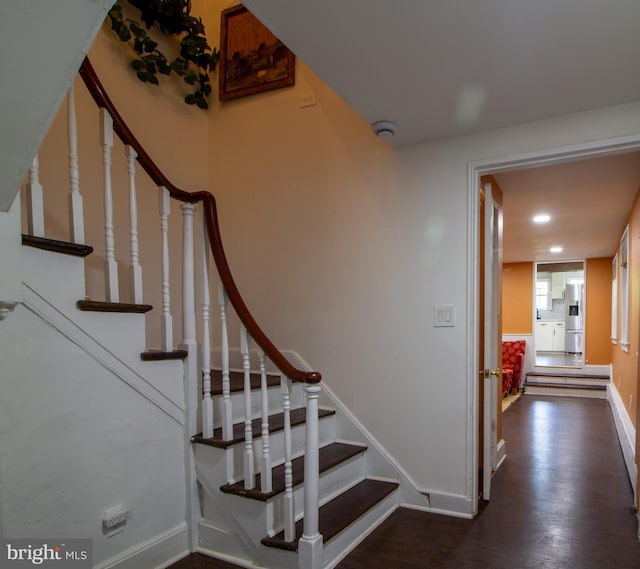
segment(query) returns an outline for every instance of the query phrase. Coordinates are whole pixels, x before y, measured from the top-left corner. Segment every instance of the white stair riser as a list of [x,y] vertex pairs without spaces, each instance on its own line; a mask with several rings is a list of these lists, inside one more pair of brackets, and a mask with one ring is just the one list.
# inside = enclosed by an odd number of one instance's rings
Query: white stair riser
[[568,396],[575,397],[605,399],[607,398],[607,390],[601,390],[577,389],[562,386],[554,387],[550,387],[531,385],[527,385],[525,388],[525,394],[536,395]]
[[570,384],[573,386],[579,385],[584,386],[606,386],[611,382],[607,379],[597,378],[586,378],[582,377],[578,378],[566,377],[540,376],[527,376],[527,384],[535,384],[540,383],[560,385]]
[[[230,394],[232,410],[232,418],[234,424],[244,420],[244,392],[235,392]],[[281,412],[283,407],[281,390],[279,386],[268,388],[269,413],[270,415]],[[262,395],[260,390],[252,390],[251,395],[251,418],[257,418],[262,416]],[[292,407],[301,407],[304,403],[304,390],[302,384],[294,384],[291,395],[291,403]],[[217,395],[213,397],[214,413],[214,428],[220,427],[221,425],[223,399],[221,395]]]
[[[204,476],[215,487],[222,485],[226,480],[227,451],[230,455],[233,466],[232,472],[234,480],[243,480],[244,442],[240,442],[227,449],[222,449],[200,444],[195,444],[196,461],[200,476]],[[284,431],[279,431],[270,435],[270,452],[272,460],[272,464],[276,465],[284,462]],[[319,434],[320,446],[327,444],[335,439],[335,425],[333,415],[319,420]],[[305,424],[291,428],[292,452],[292,458],[304,454],[305,444]],[[261,439],[254,439],[254,461],[256,474],[260,471],[260,460],[262,449]]]
[[23,280],[37,292],[47,299],[57,308],[63,312],[67,312],[71,310],[76,310],[76,302],[85,298],[85,287],[84,258],[46,251],[30,247],[22,246]]

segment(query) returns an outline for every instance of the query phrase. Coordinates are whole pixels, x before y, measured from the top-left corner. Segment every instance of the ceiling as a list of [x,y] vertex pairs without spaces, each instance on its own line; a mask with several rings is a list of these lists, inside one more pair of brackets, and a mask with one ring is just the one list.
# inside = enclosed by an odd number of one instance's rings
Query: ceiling
[[[315,2],[295,0],[244,0],[244,4],[367,122],[390,121],[396,126],[396,135],[387,140],[396,149],[413,144],[461,136],[576,112],[640,100],[639,32],[640,4],[638,0],[417,0],[346,0],[342,2]],[[505,194],[505,260],[548,260],[550,242],[565,246],[564,258],[610,256],[614,251],[635,193],[640,186],[639,155],[624,155],[498,175],[497,179]],[[536,208],[548,209],[554,220],[547,228],[532,228],[528,218]]]
[[[640,153],[635,152],[601,157],[561,164],[506,172],[493,175],[504,194],[503,212],[504,220],[503,258],[505,262],[540,261],[612,257],[615,252],[637,192],[640,187]],[[546,212],[551,218],[549,223],[542,225],[533,224],[532,216]],[[553,254],[549,251],[552,246],[559,246],[563,248],[562,252]]]

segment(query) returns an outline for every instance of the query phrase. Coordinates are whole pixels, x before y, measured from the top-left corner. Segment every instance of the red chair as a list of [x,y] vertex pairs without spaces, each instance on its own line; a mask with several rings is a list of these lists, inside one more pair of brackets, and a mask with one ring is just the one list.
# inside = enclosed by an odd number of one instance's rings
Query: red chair
[[525,339],[516,341],[502,341],[502,363],[503,385],[503,396],[505,396],[510,392],[515,394],[518,390],[521,381],[525,355],[526,343]]

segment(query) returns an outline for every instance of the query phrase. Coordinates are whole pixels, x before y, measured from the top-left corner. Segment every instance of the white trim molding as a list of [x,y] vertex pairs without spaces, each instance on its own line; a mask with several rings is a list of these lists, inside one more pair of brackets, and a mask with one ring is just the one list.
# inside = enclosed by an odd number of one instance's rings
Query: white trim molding
[[104,561],[94,565],[94,569],[138,569],[142,567],[153,567],[159,569],[168,567],[189,553],[186,522],[177,526],[127,549],[116,555],[109,558]]
[[607,398],[611,408],[614,421],[620,444],[630,480],[634,493],[634,503],[636,503],[638,470],[635,461],[635,452],[636,430],[616,387],[613,383],[609,383],[607,391]]
[[96,339],[83,330],[80,326],[71,320],[50,303],[37,292],[25,283],[23,289],[25,307],[36,316],[48,324],[81,349],[101,365],[180,425],[184,424],[184,412],[182,408],[166,396]]
[[507,457],[506,448],[506,441],[502,438],[497,445],[497,459],[496,472],[500,468]]

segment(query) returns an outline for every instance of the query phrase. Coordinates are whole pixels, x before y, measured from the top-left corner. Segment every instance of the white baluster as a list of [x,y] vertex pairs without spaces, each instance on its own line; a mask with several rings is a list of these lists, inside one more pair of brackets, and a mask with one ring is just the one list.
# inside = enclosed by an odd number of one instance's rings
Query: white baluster
[[135,177],[135,167],[137,156],[136,151],[128,144],[125,149],[128,165],[129,180],[130,216],[130,249],[131,253],[130,276],[130,293],[132,302],[139,304],[143,303],[142,278],[142,271],[139,260],[138,221],[136,188]]
[[262,444],[261,465],[261,492],[267,493],[272,491],[272,473],[270,449],[270,439],[268,418],[269,416],[269,409],[267,379],[265,363],[265,355],[263,350],[258,347],[258,353],[260,369],[261,383],[261,402],[262,406],[261,439]]
[[249,341],[246,328],[242,324],[241,329],[241,351],[243,363],[244,383],[244,432],[245,440],[243,468],[244,486],[247,489],[253,489],[255,484],[254,459],[251,408],[251,384],[249,350]]
[[281,379],[281,389],[283,400],[284,426],[284,444],[285,466],[284,479],[285,477],[285,491],[283,499],[284,529],[284,537],[285,541],[293,541],[295,538],[295,507],[293,491],[293,483],[292,462],[291,455],[292,451],[291,444],[291,429],[290,416],[291,402],[290,398],[291,388],[291,381],[287,378],[283,376]]
[[100,108],[100,134],[103,151],[104,175],[104,205],[105,227],[105,276],[106,298],[109,302],[119,302],[118,277],[118,270],[117,263],[115,259],[115,245],[113,225],[113,204],[111,174],[111,159],[113,143],[113,122],[111,117],[105,109]]
[[314,569],[321,567],[322,547],[322,536],[319,532],[319,444],[318,421],[318,400],[321,389],[318,384],[305,384],[306,402],[306,427],[304,473],[304,510],[303,533],[298,543],[299,561],[299,567]]
[[228,298],[224,286],[220,282],[218,294],[218,300],[220,309],[221,329],[221,353],[222,375],[222,424],[223,440],[227,441],[233,439],[233,426],[232,409],[230,393],[229,364],[229,351],[228,332],[226,310],[228,302]]
[[183,215],[183,256],[182,289],[183,309],[182,313],[183,321],[183,344],[196,343],[195,288],[193,218],[196,207],[194,204],[185,203],[180,205]]
[[162,304],[161,327],[161,351],[173,351],[173,333],[172,318],[170,306],[169,256],[168,239],[168,218],[170,214],[170,195],[168,190],[164,187],[159,187],[159,209],[161,221],[162,261]]
[[67,95],[68,121],[68,127],[67,131],[68,137],[69,163],[70,192],[69,197],[69,221],[72,243],[85,244],[83,213],[83,202],[79,185],[78,147],[77,126],[75,104],[75,92],[73,82]]
[[44,218],[43,189],[39,179],[39,162],[37,154],[32,163],[29,173],[29,181],[26,186],[27,194],[28,219],[27,219],[29,235],[40,237],[44,237]]
[[209,438],[213,437],[213,404],[211,395],[210,344],[210,285],[209,281],[210,275],[210,266],[209,245],[206,221],[203,208],[202,243],[202,327],[203,331],[202,342],[202,375],[203,393],[202,410],[203,436]]

